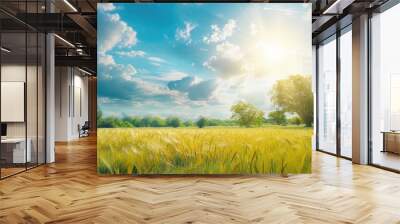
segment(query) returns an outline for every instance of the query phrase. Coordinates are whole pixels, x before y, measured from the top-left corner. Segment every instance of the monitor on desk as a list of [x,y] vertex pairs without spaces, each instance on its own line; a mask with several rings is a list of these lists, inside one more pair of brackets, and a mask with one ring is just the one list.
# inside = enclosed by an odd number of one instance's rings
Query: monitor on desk
[[3,138],[7,136],[7,124],[5,123],[1,123],[1,137]]

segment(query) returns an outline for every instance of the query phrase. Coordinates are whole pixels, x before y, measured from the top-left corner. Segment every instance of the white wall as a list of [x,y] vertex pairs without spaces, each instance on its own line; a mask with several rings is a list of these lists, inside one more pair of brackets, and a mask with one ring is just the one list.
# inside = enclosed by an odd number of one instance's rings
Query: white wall
[[69,102],[68,104],[69,98],[68,93],[69,91],[70,77],[68,74],[70,69],[66,67],[56,67],[55,70],[55,128],[55,141],[68,141],[69,126],[68,122],[69,112]]
[[[25,65],[20,65],[16,64],[12,65],[10,64],[8,65],[2,65],[1,68],[1,81],[12,81],[25,82],[26,69]],[[25,122],[10,122],[12,123],[7,123],[7,137],[25,137]],[[1,110],[7,110],[7,108],[1,108]]]
[[83,125],[85,121],[88,121],[88,78],[81,72],[75,68],[69,67],[56,67],[56,80],[55,87],[56,85],[55,98],[55,139],[57,141],[70,141],[79,138],[78,125]]
[[82,77],[80,72],[77,76],[75,72],[74,79],[74,96],[72,96],[74,100],[74,108],[72,108],[72,115],[71,125],[72,129],[71,131],[71,135],[75,138],[79,137],[78,126],[79,125],[83,126],[82,125],[86,122],[84,121],[88,121],[88,78],[83,76]]

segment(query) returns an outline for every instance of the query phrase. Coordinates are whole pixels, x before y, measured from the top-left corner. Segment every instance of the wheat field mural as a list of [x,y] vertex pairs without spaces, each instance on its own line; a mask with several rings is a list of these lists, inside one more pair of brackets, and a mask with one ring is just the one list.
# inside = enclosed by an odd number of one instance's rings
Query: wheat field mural
[[207,128],[200,130],[193,128],[183,128],[179,129],[165,128],[99,129],[98,134],[98,172],[105,174],[200,174],[255,174],[259,173],[286,174],[307,173],[311,172],[311,153],[310,149],[311,129],[268,127],[266,128]]
[[183,174],[295,174],[311,172],[311,147],[313,131],[313,98],[311,74],[311,8],[309,4],[213,4],[202,3],[144,4],[105,3],[98,6],[98,110],[97,114],[98,138],[98,173],[104,175]]

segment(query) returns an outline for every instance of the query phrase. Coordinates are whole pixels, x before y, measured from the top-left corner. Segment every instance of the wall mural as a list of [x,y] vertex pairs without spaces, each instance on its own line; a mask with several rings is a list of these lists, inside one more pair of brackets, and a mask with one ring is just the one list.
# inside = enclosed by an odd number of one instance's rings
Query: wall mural
[[165,4],[155,4],[104,3],[98,5],[98,145],[98,173],[103,174],[293,174],[311,172],[311,142],[313,119],[313,94],[311,88],[312,53],[311,48],[311,4],[280,4],[252,3],[234,4],[230,3],[212,4],[195,3]]

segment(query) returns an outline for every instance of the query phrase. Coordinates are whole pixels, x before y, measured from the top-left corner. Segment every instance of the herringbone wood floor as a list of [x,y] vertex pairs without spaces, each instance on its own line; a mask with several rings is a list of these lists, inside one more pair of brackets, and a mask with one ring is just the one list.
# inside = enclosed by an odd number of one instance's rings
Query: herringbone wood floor
[[313,156],[313,174],[284,177],[273,176],[183,177],[99,177],[96,173],[96,144],[94,137],[67,144],[57,144],[57,163],[43,166],[19,175],[0,181],[0,223],[179,223],[386,223],[400,223],[400,175],[381,170],[373,167],[353,165],[348,161],[317,152]]

